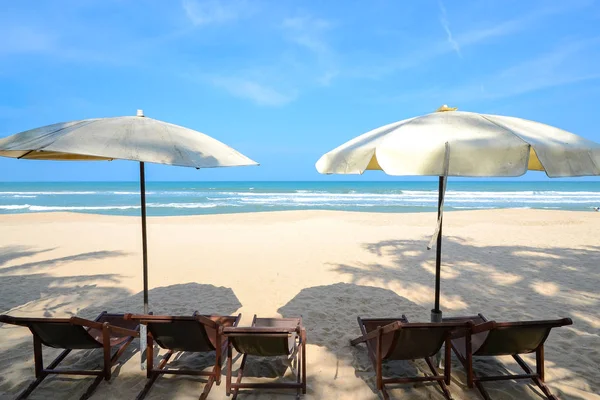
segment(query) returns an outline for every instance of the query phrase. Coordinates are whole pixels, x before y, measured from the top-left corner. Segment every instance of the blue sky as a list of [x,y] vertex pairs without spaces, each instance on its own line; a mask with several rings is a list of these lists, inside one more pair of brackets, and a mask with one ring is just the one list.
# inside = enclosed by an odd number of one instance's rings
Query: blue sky
[[[439,106],[446,103],[462,110],[517,116],[551,124],[600,143],[600,130],[596,124],[600,89],[600,5],[598,1],[395,1],[322,1],[198,0],[133,2],[121,0],[57,1],[3,1],[0,25],[0,137],[43,125],[86,118],[132,115],[141,107],[147,116],[206,132],[263,164],[259,167],[206,170],[151,166],[147,173],[148,180],[296,180],[341,179],[319,176],[313,164],[325,152],[359,134],[391,122],[434,111]],[[0,159],[0,181],[137,180],[137,164],[130,162],[63,163]],[[383,173],[370,173],[349,179],[386,180]],[[543,179],[545,175],[531,172],[525,179]]]

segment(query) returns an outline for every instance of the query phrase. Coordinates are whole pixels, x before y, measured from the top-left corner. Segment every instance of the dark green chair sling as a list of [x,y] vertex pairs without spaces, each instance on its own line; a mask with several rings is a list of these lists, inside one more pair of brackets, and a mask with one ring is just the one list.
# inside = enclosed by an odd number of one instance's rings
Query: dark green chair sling
[[[302,324],[302,318],[258,318],[254,315],[251,327],[223,327],[224,335],[229,339],[226,385],[226,392],[228,396],[233,392],[233,399],[236,399],[239,389],[273,388],[278,389],[296,389],[296,397],[299,398],[301,393],[306,393],[306,331]],[[271,357],[284,356],[290,361],[292,370],[296,369],[296,382],[242,383],[247,356]],[[242,357],[241,364],[239,368],[236,382],[232,382],[232,351],[233,347]]]
[[[351,341],[352,346],[362,343],[366,344],[368,353],[376,372],[376,388],[381,391],[384,399],[390,399],[385,385],[431,381],[438,382],[443,395],[448,399],[452,399],[447,387],[450,383],[450,334],[457,329],[464,329],[469,326],[470,322],[436,323],[410,323],[404,314],[399,318],[364,318],[358,317],[358,323],[363,335]],[[417,359],[424,359],[433,374],[425,376],[385,378],[383,374],[383,362],[390,360],[414,360]],[[439,373],[431,358],[439,352],[444,344],[446,344],[446,353],[444,375]]]
[[[135,337],[139,337],[139,325],[136,321],[125,320],[123,314],[110,314],[104,311],[94,321],[76,317],[66,318],[29,318],[0,315],[0,323],[12,324],[27,327],[33,335],[33,344],[36,380],[29,385],[23,392],[18,395],[17,399],[26,399],[40,383],[50,374],[97,376],[80,399],[88,399],[103,379],[111,380],[111,369]],[[81,350],[97,349],[103,349],[103,369],[97,370],[58,369],[58,366],[72,350]],[[43,366],[42,345],[53,348],[64,349],[47,367]],[[112,347],[119,348],[111,357]]]
[[[574,322],[569,318],[554,320],[547,320],[516,322],[501,322],[489,321],[481,314],[474,316],[444,318],[443,320],[449,322],[460,322],[467,321],[473,324],[471,328],[463,331],[457,332],[452,339],[452,349],[466,370],[468,388],[477,387],[484,399],[490,400],[491,398],[483,386],[482,381],[485,381],[532,379],[548,399],[557,400],[556,396],[552,394],[544,382],[544,344],[552,328],[570,325]],[[505,356],[503,355],[511,355],[526,374],[514,375],[484,376],[476,376],[473,369],[473,357],[482,357]],[[536,368],[534,372],[519,354],[535,353],[536,357]]]
[[[171,374],[201,376],[208,376],[208,380],[199,399],[206,399],[212,387],[213,383],[220,384],[221,376],[221,367],[227,348],[227,339],[222,336],[222,328],[228,326],[237,326],[242,314],[235,316],[201,315],[196,312],[191,316],[132,315],[127,313],[126,318],[137,321],[147,326],[148,330],[147,347],[147,374],[148,382],[136,399],[143,399],[147,394],[158,377],[163,374]],[[166,368],[169,360],[175,352],[195,352],[200,353],[215,352],[215,363],[211,371],[192,369],[172,369]],[[154,364],[154,342],[164,349],[168,350],[155,369]]]

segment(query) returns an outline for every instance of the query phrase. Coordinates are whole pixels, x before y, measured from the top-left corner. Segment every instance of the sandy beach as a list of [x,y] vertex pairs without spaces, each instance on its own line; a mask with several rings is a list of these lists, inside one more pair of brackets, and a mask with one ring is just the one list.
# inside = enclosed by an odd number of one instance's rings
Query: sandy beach
[[[154,313],[187,315],[198,309],[202,313],[242,314],[242,324],[248,324],[254,314],[266,317],[303,315],[308,335],[307,361],[308,389],[305,399],[378,399],[373,371],[364,346],[352,347],[348,342],[359,334],[356,316],[390,317],[406,314],[411,321],[428,321],[433,299],[435,251],[425,250],[437,218],[433,213],[408,214],[362,213],[323,211],[292,211],[282,212],[148,218],[150,306]],[[480,312],[497,321],[572,317],[574,325],[553,330],[546,344],[546,380],[552,391],[563,399],[600,399],[600,384],[597,378],[600,361],[600,268],[600,213],[532,210],[488,210],[445,213],[444,225],[442,305],[446,317]],[[141,312],[142,303],[140,218],[66,213],[3,215],[0,221],[0,313],[18,316],[77,316],[93,318],[102,310],[113,312]],[[34,377],[31,335],[27,329],[3,324],[0,328],[0,398],[14,398]],[[146,383],[145,373],[140,369],[137,339],[115,370],[111,382],[102,382],[92,398],[100,399],[133,399]],[[203,379],[182,377],[160,377],[147,398],[197,399],[203,388]],[[32,394],[31,399],[79,397],[91,382],[90,378],[50,377]],[[494,399],[541,399],[537,391],[527,383],[502,382],[485,384]],[[403,385],[391,391],[392,398],[415,399],[443,399],[437,384]],[[478,391],[467,389],[464,370],[454,358],[450,391],[456,399],[480,399]],[[259,361],[248,363],[249,380],[279,375],[284,364]],[[96,367],[101,361],[101,352],[80,351],[67,358],[66,364]],[[476,361],[476,372],[518,371],[511,359],[502,358],[503,365],[494,360]],[[292,399],[292,392],[265,390],[240,395],[240,399]],[[424,369],[424,362],[394,363],[393,370],[413,374]],[[179,359],[177,365],[194,366],[208,365],[208,358],[193,355]],[[226,399],[224,383],[212,388],[210,399]],[[58,351],[44,348],[46,361]]]

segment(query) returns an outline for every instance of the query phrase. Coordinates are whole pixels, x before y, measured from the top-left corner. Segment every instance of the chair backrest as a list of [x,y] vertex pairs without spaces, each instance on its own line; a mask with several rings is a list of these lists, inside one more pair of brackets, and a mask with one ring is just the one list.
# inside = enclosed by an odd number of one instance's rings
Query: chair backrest
[[486,332],[479,333],[473,336],[481,335],[482,339],[476,340],[482,344],[477,348],[473,348],[473,355],[480,356],[493,356],[510,355],[530,353],[536,351],[546,340],[552,328],[573,324],[569,318],[566,319],[537,321],[496,323],[496,327]]
[[160,347],[171,350],[180,351],[205,352],[215,350],[215,346],[210,339],[209,335],[204,324],[194,319],[189,320],[179,320],[168,322],[147,322],[148,330],[152,335],[153,339],[158,343]]
[[64,349],[89,349],[102,347],[102,343],[94,339],[83,326],[70,323],[70,319],[60,318],[26,318],[7,316],[1,316],[0,322],[8,323],[28,327],[33,334],[37,336],[44,345],[50,347]]
[[266,331],[262,328],[246,328],[254,331],[236,332],[227,334],[228,338],[238,353],[259,356],[271,356],[290,355],[294,350],[295,333],[288,330],[274,330]]
[[[390,329],[382,335],[382,358],[392,360],[409,360],[430,357],[438,353],[451,331],[462,328],[463,329],[469,327],[468,323],[403,323],[396,320],[394,329]],[[363,324],[367,333],[371,332],[381,326],[383,321],[373,320],[365,320]],[[374,339],[369,342],[373,350],[376,351],[377,339]]]
[[238,353],[259,356],[286,356],[291,355],[294,351],[296,343],[296,339],[301,329],[301,318],[257,318],[255,316],[252,327],[238,327],[225,329],[226,335]]
[[[231,326],[240,317],[220,316],[180,316],[176,317],[164,316],[149,316],[149,319],[140,318],[141,323],[146,324],[150,333],[159,346],[166,349],[177,351],[205,352],[216,350],[218,329],[219,326]],[[206,319],[209,319],[215,324],[207,323]]]

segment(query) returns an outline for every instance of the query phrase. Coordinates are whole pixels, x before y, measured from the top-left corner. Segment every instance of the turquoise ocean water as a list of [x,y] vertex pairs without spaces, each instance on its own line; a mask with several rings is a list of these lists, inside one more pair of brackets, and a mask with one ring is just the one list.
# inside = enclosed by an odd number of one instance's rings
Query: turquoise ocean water
[[[414,212],[435,211],[437,203],[437,181],[419,182],[415,181],[397,182],[360,182],[321,181],[317,182],[147,182],[147,215],[156,216],[256,212],[287,210],[343,210],[377,212]],[[40,183],[0,183],[0,214],[62,211],[124,215],[140,215],[139,183],[135,182],[46,182]],[[600,182],[589,182],[547,181],[542,182],[456,181],[449,180],[446,197],[446,210],[513,208],[555,209],[585,211],[594,211],[594,207],[600,206]]]

